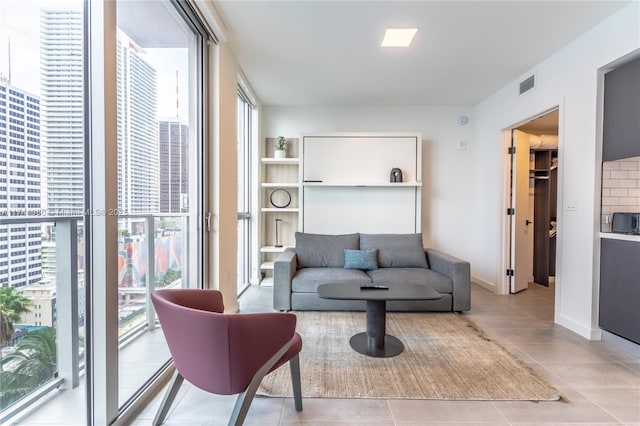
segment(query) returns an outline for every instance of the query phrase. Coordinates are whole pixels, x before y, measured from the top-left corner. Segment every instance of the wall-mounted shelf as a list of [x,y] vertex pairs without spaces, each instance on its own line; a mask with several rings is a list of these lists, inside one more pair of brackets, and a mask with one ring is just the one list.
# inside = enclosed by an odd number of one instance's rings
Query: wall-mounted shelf
[[300,209],[298,208],[262,208],[261,211],[265,213],[285,213],[283,212],[296,213],[300,211]]
[[298,165],[299,163],[299,158],[261,158],[261,162],[265,164],[282,165]]
[[297,182],[293,183],[286,183],[268,182],[264,182],[260,185],[264,188],[299,188],[300,185]]
[[270,262],[263,262],[260,267],[261,270],[273,270],[274,268],[274,262],[272,261],[268,261]]
[[308,187],[418,187],[422,186],[422,182],[406,182],[392,183],[388,182],[384,183],[370,183],[372,182],[364,183],[341,183],[319,182],[303,182],[303,186]]
[[276,247],[274,246],[264,246],[260,248],[260,252],[265,253],[280,253],[284,252],[286,248],[290,248],[291,246]]

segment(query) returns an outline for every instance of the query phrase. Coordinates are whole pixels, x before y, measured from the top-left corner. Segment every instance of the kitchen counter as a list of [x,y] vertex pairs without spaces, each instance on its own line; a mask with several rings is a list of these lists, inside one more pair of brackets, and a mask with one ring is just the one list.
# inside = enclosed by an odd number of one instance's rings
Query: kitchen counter
[[623,234],[617,233],[605,232],[601,232],[600,234],[600,238],[609,239],[621,240],[625,241],[640,242],[640,235]]

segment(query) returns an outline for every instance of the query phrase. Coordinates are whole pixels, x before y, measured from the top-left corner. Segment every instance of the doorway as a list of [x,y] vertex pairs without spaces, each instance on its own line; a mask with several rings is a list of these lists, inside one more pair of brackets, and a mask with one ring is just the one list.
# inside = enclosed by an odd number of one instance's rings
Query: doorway
[[509,188],[510,200],[508,212],[509,218],[509,257],[508,261],[509,293],[517,293],[527,289],[532,285],[548,286],[555,284],[557,224],[558,141],[559,111],[557,108],[511,129],[510,168]]

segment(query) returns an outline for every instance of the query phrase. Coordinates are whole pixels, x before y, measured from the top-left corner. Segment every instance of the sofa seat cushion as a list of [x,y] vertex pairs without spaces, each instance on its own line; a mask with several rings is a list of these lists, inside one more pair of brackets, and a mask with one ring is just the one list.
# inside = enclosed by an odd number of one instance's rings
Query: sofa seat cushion
[[295,232],[295,249],[299,268],[327,267],[340,268],[344,267],[345,260],[344,255],[344,250],[349,249],[354,250],[359,248],[359,234],[327,235]]
[[429,286],[439,293],[444,294],[449,294],[453,292],[453,284],[452,280],[444,275],[429,269],[419,268],[380,268],[382,269],[373,270],[365,272],[371,277],[374,284],[386,285],[390,287],[407,283],[420,284],[425,284]]
[[320,284],[331,283],[343,283],[354,282],[363,285],[367,285],[371,284],[371,280],[367,274],[363,271],[355,269],[333,268],[305,268],[297,271],[292,280],[292,292],[317,292],[317,288]]

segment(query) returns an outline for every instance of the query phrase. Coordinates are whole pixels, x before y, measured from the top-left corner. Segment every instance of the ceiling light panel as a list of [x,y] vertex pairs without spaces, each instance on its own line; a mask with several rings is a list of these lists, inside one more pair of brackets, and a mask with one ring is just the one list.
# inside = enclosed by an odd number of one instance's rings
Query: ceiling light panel
[[387,28],[384,38],[382,42],[381,47],[409,47],[418,29],[416,28]]

